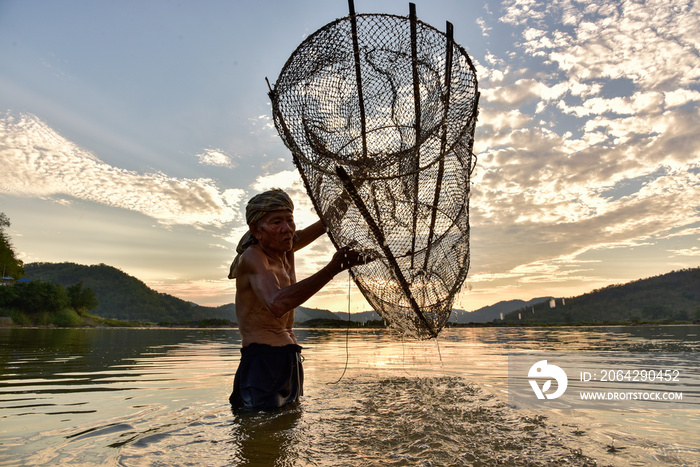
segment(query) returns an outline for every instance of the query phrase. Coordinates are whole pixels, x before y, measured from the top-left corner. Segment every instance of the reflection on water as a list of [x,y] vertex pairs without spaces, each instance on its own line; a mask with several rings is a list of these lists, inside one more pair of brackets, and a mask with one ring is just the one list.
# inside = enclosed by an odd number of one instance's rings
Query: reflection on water
[[262,466],[285,465],[292,465],[297,458],[298,446],[301,440],[299,425],[303,415],[303,410],[301,404],[296,404],[272,413],[250,413],[234,414],[229,445],[230,453],[229,461],[235,465],[257,465]]
[[0,465],[52,465],[76,463],[83,465],[442,465],[531,465],[595,465],[647,465],[651,463],[674,465],[700,464],[699,416],[697,408],[682,410],[565,410],[536,413],[507,405],[507,354],[514,351],[619,352],[700,352],[697,326],[649,327],[549,328],[472,328],[443,330],[438,341],[406,342],[383,330],[350,330],[348,337],[348,370],[340,381],[346,358],[346,330],[300,330],[296,333],[304,349],[306,378],[305,394],[300,404],[272,414],[233,414],[227,402],[239,356],[240,339],[236,330],[111,329],[0,329]]

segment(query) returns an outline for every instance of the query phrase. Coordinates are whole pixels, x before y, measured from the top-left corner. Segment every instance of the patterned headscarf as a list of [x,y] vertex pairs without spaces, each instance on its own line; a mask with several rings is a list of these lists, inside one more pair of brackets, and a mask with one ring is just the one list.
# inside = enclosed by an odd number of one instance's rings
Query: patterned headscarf
[[[246,209],[246,221],[249,226],[254,223],[260,221],[267,213],[275,211],[288,210],[293,212],[294,208],[293,202],[286,192],[280,189],[274,189],[258,194],[249,200]],[[237,254],[231,266],[228,278],[233,280],[237,275],[241,254],[249,247],[257,243],[257,239],[253,236],[250,229],[240,240],[236,249]]]

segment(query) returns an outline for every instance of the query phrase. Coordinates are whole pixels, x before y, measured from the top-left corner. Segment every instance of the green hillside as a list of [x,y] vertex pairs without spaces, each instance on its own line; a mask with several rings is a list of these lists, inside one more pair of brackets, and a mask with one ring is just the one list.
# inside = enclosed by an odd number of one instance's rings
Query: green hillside
[[94,290],[99,305],[90,312],[100,317],[137,322],[170,323],[219,319],[235,321],[235,308],[233,304],[216,307],[203,307],[167,294],[160,293],[148,287],[140,280],[123,272],[116,268],[103,264],[89,266],[72,263],[31,263],[24,266],[25,275],[32,280],[39,280],[67,287],[82,282],[84,287]]
[[[502,321],[497,319],[492,322],[503,324],[583,324],[688,321],[700,320],[700,268],[693,268],[674,272],[621,285],[614,285],[575,297],[555,299],[555,307],[551,307],[549,299],[533,305],[529,302],[526,306],[505,315]],[[84,287],[94,290],[99,305],[90,312],[101,317],[135,322],[176,323],[218,320],[236,321],[235,304],[230,304],[219,307],[204,307],[151,289],[138,279],[127,274],[116,268],[102,264],[89,266],[67,263],[31,263],[24,266],[24,272],[29,279],[42,281],[69,287],[82,281]],[[297,323],[315,319],[332,319],[338,316],[326,310],[316,310],[299,307],[297,313]]]
[[666,274],[621,285],[613,285],[576,297],[555,299],[553,308],[550,300],[532,306],[528,306],[507,314],[500,323],[513,324],[575,324],[655,322],[674,321],[694,321],[700,319],[700,268],[676,271]]

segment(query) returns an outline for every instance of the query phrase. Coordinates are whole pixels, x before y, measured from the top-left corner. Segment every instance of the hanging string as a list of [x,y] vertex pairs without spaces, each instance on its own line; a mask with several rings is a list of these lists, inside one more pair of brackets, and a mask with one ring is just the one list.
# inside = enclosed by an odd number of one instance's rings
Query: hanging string
[[410,376],[412,375],[406,370],[405,359],[405,335],[403,334],[401,335],[402,353],[402,368],[405,373]]
[[351,319],[350,320],[351,300],[351,276],[348,272],[348,309],[347,307],[348,318],[346,330],[345,348],[346,352],[346,356],[345,367],[340,377],[337,381],[327,384],[338,384],[342,379],[346,372],[348,366],[349,356],[349,331]]

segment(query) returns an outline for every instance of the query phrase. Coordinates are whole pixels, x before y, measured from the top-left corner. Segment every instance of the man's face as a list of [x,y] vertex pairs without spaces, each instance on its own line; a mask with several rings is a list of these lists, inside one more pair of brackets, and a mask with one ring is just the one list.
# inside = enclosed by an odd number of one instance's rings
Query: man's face
[[262,247],[284,252],[291,251],[293,247],[293,240],[296,229],[292,212],[287,210],[269,212],[258,223],[251,226],[252,232]]

